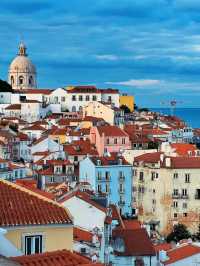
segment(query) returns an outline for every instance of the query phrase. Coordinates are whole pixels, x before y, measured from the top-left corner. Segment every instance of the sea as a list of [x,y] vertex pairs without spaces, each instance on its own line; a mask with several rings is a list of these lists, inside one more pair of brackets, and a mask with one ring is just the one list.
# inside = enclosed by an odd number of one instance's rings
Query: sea
[[[173,110],[173,114],[178,117],[185,121],[186,122],[188,126],[190,126],[194,128],[200,128],[200,108],[177,108]],[[162,114],[171,115],[171,109],[169,108],[151,108],[150,110],[161,113]]]

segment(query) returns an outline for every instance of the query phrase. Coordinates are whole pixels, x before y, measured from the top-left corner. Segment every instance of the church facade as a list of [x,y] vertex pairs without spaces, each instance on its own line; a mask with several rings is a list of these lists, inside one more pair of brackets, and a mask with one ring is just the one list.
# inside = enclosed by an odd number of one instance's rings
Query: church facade
[[8,73],[8,81],[14,90],[21,90],[32,89],[37,87],[36,74],[36,68],[28,57],[27,53],[26,52],[26,46],[22,43],[20,43],[17,57],[11,62]]

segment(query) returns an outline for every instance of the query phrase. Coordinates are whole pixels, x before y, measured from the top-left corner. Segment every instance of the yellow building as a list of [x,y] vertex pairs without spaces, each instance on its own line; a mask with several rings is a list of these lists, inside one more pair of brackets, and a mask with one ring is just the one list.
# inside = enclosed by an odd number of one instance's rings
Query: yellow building
[[64,249],[73,250],[73,228],[72,219],[66,209],[57,203],[47,198],[13,183],[4,180],[0,180],[0,204],[1,208],[0,215],[0,227],[7,230],[5,236],[16,248],[24,254],[33,254]]
[[126,95],[120,95],[119,100],[120,104],[120,108],[122,105],[126,105],[130,110],[132,113],[134,110],[134,96]]

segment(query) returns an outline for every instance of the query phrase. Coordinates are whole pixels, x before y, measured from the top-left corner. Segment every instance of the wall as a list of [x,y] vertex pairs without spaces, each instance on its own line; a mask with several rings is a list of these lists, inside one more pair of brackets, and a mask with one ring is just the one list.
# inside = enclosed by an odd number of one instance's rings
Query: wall
[[120,106],[125,105],[129,108],[132,113],[134,110],[134,96],[123,95],[119,97],[120,105]]
[[33,226],[27,227],[29,226],[22,228],[8,228],[8,233],[5,235],[7,239],[11,241],[19,250],[22,250],[22,235],[25,233],[44,233],[45,237],[45,250],[43,251],[49,251],[60,250],[64,249],[73,250],[73,227],[71,226],[67,226],[66,224],[66,227],[46,226],[39,226],[31,227]]

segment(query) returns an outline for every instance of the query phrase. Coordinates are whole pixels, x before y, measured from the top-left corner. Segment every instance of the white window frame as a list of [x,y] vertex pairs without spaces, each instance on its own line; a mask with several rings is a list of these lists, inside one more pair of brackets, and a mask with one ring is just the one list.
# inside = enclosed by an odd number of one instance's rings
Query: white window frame
[[[45,244],[46,240],[45,233],[43,232],[36,232],[32,233],[23,233],[22,236],[22,249],[21,247],[22,252],[26,255],[26,240],[25,242],[26,237],[42,236],[42,248],[41,253],[45,252]],[[34,254],[35,254],[35,252],[31,253]]]

